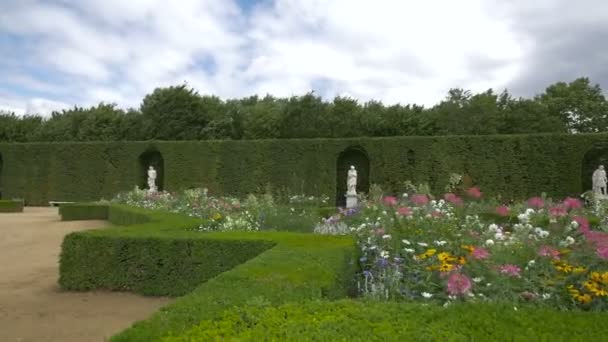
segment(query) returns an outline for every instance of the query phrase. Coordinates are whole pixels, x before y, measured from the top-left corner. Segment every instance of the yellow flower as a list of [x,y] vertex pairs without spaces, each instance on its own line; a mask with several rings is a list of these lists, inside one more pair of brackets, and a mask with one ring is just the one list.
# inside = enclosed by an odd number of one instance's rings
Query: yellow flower
[[605,285],[608,285],[608,272],[604,272],[602,275],[601,283]]
[[596,282],[602,282],[602,275],[598,272],[591,272],[590,277],[590,279]]
[[587,290],[592,291],[596,289],[598,289],[598,285],[594,281],[588,280],[589,281],[585,281],[583,285]]
[[428,267],[427,265],[426,270],[430,271],[433,271],[439,269],[439,266],[433,265],[429,266]]
[[590,289],[590,293],[591,291],[595,296],[599,297],[603,297],[608,296],[608,291],[607,291],[604,289],[598,287],[594,289]]
[[459,256],[458,258],[458,262],[461,266],[462,265],[466,264],[466,258],[463,256]]
[[592,301],[592,297],[588,294],[583,294],[581,295],[576,295],[574,298],[582,304],[586,304],[591,302]]
[[586,271],[586,268],[581,266],[577,266],[573,268],[572,272],[576,274],[582,273]]
[[442,263],[440,267],[439,266],[439,271],[442,272],[448,272],[453,270],[454,269],[454,265],[447,263]]
[[470,254],[471,253],[472,253],[474,249],[474,246],[470,245],[462,245],[461,247],[464,249],[468,250]]
[[436,253],[436,249],[429,249],[423,254],[427,257],[430,257],[434,255]]
[[443,262],[447,261],[450,257],[450,254],[446,252],[442,252],[438,254],[438,260],[439,260]]

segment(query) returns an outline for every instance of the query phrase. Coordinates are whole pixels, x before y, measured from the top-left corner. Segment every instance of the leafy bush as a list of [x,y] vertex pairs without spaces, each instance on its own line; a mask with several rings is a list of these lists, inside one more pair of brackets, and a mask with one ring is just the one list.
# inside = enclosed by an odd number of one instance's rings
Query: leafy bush
[[6,213],[23,212],[24,202],[23,200],[0,200],[0,213]]
[[109,205],[109,216],[117,225],[121,222],[135,222],[147,216],[147,222],[134,225],[71,233],[64,239],[60,263],[60,283],[64,288],[82,290],[100,288],[119,290],[129,290],[152,295],[185,295],[144,321],[137,323],[131,328],[114,337],[112,341],[154,341],[170,332],[181,333],[202,320],[215,318],[228,308],[235,306],[264,303],[279,304],[287,302],[303,302],[313,299],[336,299],[355,294],[355,277],[357,252],[353,238],[277,232],[246,233],[242,232],[203,233],[192,231],[192,227],[199,224],[200,220],[169,213],[115,205]]
[[80,220],[90,220],[94,219],[101,220],[108,220],[108,207],[107,205],[91,203],[86,204],[78,203],[72,204],[62,204],[59,208],[59,213],[63,221]]
[[[159,151],[164,161],[164,183],[162,188],[172,191],[194,187],[207,187],[211,193],[240,196],[252,193],[262,193],[265,185],[270,184],[276,189],[285,189],[293,194],[304,192],[308,196],[329,196],[327,203],[335,203],[338,185],[346,175],[337,171],[337,159],[340,153],[353,146],[359,146],[369,157],[369,182],[381,185],[386,191],[395,193],[404,187],[399,180],[411,179],[414,185],[427,181],[433,193],[442,192],[449,183],[451,173],[466,174],[471,183],[485,189],[491,195],[501,195],[506,199],[522,199],[545,191],[552,196],[572,196],[590,188],[590,174],[600,161],[603,151],[601,144],[608,138],[607,134],[579,134],[575,135],[540,134],[536,135],[413,137],[330,139],[307,139],[238,141],[120,142],[0,144],[3,166],[2,172],[3,196],[24,198],[29,205],[46,204],[49,200],[64,201],[91,201],[110,197],[143,182],[145,176],[138,166],[138,157],[147,151]],[[594,148],[599,154],[588,155]]]
[[444,308],[439,306],[401,303],[386,303],[352,300],[341,300],[333,302],[321,301],[285,305],[277,307],[265,306],[250,306],[234,308],[222,314],[221,318],[213,320],[204,320],[185,334],[163,338],[163,342],[209,341],[224,340],[237,341],[285,341],[289,340],[308,341],[414,341],[477,340],[481,341],[514,340],[528,341],[573,340],[589,341],[603,340],[608,332],[608,328],[604,323],[605,315],[597,313],[566,312],[526,307],[514,307],[510,304],[466,304]]

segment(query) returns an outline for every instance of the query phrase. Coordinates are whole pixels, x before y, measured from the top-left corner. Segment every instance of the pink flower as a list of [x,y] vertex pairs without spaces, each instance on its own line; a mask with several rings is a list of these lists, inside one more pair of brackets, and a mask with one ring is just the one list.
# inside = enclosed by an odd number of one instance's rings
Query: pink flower
[[583,207],[582,203],[579,199],[570,197],[568,197],[563,201],[563,205],[568,209],[579,209]]
[[505,206],[506,205],[497,206],[495,210],[497,214],[504,217],[509,215],[510,210],[509,207]]
[[432,213],[431,211],[431,216],[437,218],[442,216],[442,213],[439,211],[433,211]]
[[428,204],[429,200],[427,196],[423,194],[414,194],[416,195],[412,195],[411,198],[412,203],[413,203],[418,206],[422,206]]
[[402,216],[407,216],[412,214],[412,212],[411,208],[407,207],[400,207],[397,209],[397,213]]
[[474,248],[471,254],[473,257],[474,258],[480,260],[488,258],[490,254],[489,253],[486,249],[479,247],[474,247]]
[[447,286],[447,290],[450,295],[462,295],[467,294],[471,290],[472,284],[470,279],[465,275],[458,273],[452,273],[448,279]]
[[528,206],[534,208],[539,209],[544,207],[544,200],[540,197],[533,197],[528,200]]
[[467,192],[468,196],[478,199],[482,197],[482,193],[478,187],[473,187],[467,190]]
[[608,246],[601,246],[596,249],[596,253],[601,259],[608,260]]
[[456,206],[462,206],[463,204],[463,200],[458,196],[452,193],[447,193],[444,195],[444,199],[450,203]]
[[554,206],[549,209],[549,214],[552,216],[556,217],[567,216],[568,213],[566,208],[562,206]]
[[550,257],[554,259],[559,259],[559,254],[560,254],[558,250],[549,246],[541,246],[538,252],[538,255],[541,256],[546,257]]
[[521,270],[519,266],[511,264],[507,264],[500,266],[500,273],[503,274],[513,277],[520,277],[520,274]]
[[383,200],[384,204],[388,206],[393,206],[397,204],[397,198],[393,196],[387,196],[383,198]]

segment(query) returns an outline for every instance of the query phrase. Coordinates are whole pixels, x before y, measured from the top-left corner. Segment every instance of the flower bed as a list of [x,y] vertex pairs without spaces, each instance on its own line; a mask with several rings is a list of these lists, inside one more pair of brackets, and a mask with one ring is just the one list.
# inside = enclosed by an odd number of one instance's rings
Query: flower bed
[[608,296],[608,233],[592,229],[592,221],[596,226],[600,220],[576,198],[567,198],[562,201],[552,201],[538,196],[525,202],[506,205],[493,201],[482,201],[483,195],[478,188],[471,188],[462,197],[448,192],[439,201],[422,194],[405,195],[400,198],[389,196],[377,201],[366,202],[360,208],[335,215],[325,229],[326,233],[349,233],[357,235],[362,255],[360,261],[362,270],[358,287],[363,296],[386,300],[408,300],[439,303],[445,305],[462,301],[482,302],[489,301],[531,302],[540,305],[563,308],[577,306],[589,309],[602,310],[606,308]]

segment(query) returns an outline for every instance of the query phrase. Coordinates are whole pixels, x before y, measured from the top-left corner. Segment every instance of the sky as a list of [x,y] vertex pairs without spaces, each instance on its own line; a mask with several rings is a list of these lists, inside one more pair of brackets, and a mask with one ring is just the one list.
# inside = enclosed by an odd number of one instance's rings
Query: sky
[[410,103],[431,106],[442,100],[450,88],[463,88],[476,92],[508,89],[513,95],[530,97],[540,93],[552,83],[586,77],[606,91],[608,83],[608,2],[601,0],[568,1],[564,0],[470,0],[464,1],[432,0],[181,0],[0,0],[0,109],[21,114],[48,114],[55,110],[113,102],[123,108],[138,108],[143,97],[158,87],[186,84],[202,94],[217,95],[224,99],[267,94],[283,97],[314,92],[329,100],[336,96],[350,96],[361,101],[380,100],[387,104]]

